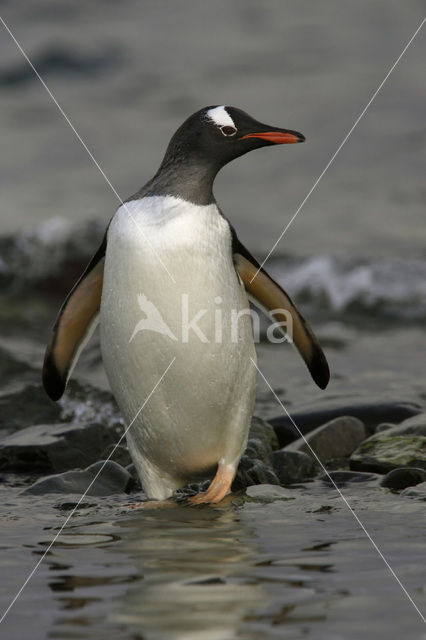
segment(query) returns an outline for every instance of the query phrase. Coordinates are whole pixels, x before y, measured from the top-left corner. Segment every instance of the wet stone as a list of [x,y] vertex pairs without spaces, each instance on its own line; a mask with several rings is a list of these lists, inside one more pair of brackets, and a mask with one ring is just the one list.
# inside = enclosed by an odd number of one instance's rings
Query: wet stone
[[[405,420],[397,425],[389,424],[389,426],[385,423],[382,425],[378,425],[382,428],[377,432],[386,432],[386,435],[414,435],[426,437],[426,413],[422,413]],[[384,428],[386,424],[386,430]]]
[[383,473],[402,467],[412,467],[426,469],[426,437],[414,435],[389,435],[389,430],[375,435],[364,441],[358,449],[351,455],[351,468],[354,470],[362,470]]
[[135,481],[135,482],[140,484],[140,480],[135,467],[134,463],[133,463],[126,465],[126,469]]
[[277,500],[284,500],[295,499],[295,492],[282,487],[264,483],[254,486],[248,487],[246,491],[246,495],[254,500],[262,502],[271,502]]
[[[291,418],[287,415],[277,416],[268,420],[273,427],[277,435],[280,447],[284,447],[300,438],[300,433],[306,435],[322,425],[342,416],[353,416],[362,421],[369,434],[373,433],[379,423],[390,422],[398,423],[411,416],[415,416],[421,412],[421,407],[413,402],[377,400],[369,402],[356,402],[329,407],[319,406],[308,409],[292,411]],[[294,426],[293,421],[298,427]]]
[[387,473],[381,481],[381,486],[395,490],[400,490],[417,485],[426,481],[426,470],[418,468],[405,467],[407,468],[397,468]]
[[381,478],[379,474],[363,472],[347,471],[331,471],[327,474],[323,474],[318,478],[326,485],[332,487],[335,485],[340,488],[352,484],[369,483],[378,484]]
[[409,487],[405,489],[401,492],[401,495],[404,496],[415,497],[424,501],[426,501],[426,482],[422,482],[422,483],[417,485],[413,487]]
[[[83,470],[78,470],[68,471],[61,474],[49,476],[39,480],[23,491],[23,494],[42,495],[51,493],[74,494],[81,495],[85,493],[89,496],[105,496],[120,493],[128,493],[133,487],[134,482],[127,470],[115,462],[109,460],[107,461],[99,461]],[[99,475],[91,486],[91,483],[98,473]]]
[[394,427],[395,427],[399,426],[393,423],[388,423],[384,422],[386,423],[381,423],[376,427],[375,432],[376,433],[386,431]]
[[132,465],[131,457],[127,447],[121,444],[121,445],[109,444],[105,449],[101,455],[99,459],[105,460],[107,459],[116,462],[122,466],[127,468],[128,466]]
[[256,438],[262,440],[265,444],[265,446],[268,445],[270,451],[280,449],[279,444],[277,436],[274,429],[270,423],[258,417],[253,416],[249,433],[249,441]]
[[279,450],[272,453],[273,469],[281,485],[289,485],[293,483],[302,481],[315,475],[320,468],[319,464],[310,456],[305,453],[298,451]]
[[241,460],[237,473],[232,485],[232,490],[235,491],[251,486],[266,483],[274,485],[279,485],[280,483],[278,478],[271,466],[260,460],[254,460],[244,455]]
[[332,458],[326,461],[326,467],[328,471],[332,471],[349,470],[349,464],[350,462],[348,457],[341,457],[337,458]]
[[38,425],[24,429],[3,439],[0,443],[0,470],[20,472],[55,472],[64,471],[78,467],[83,468],[99,460],[106,447],[119,439],[121,432],[119,428],[94,422],[86,424],[58,424]]
[[270,463],[271,459],[272,452],[271,448],[266,440],[261,439],[257,438],[249,438],[245,452],[246,456],[251,459],[261,460],[261,461],[266,463]]
[[248,486],[264,483],[278,485],[279,481],[274,471],[272,463],[272,458],[273,450],[278,448],[278,441],[274,430],[269,423],[259,418],[254,416],[252,420],[249,436],[245,452],[240,461],[237,473],[232,486],[233,491],[242,489]]
[[[319,427],[305,436],[305,439],[300,438],[285,448],[288,451],[300,451],[313,456],[310,446],[321,461],[325,462],[330,459],[349,456],[360,444],[366,437],[365,427],[359,419],[349,416],[342,416],[331,421]],[[309,443],[309,447],[305,440]]]

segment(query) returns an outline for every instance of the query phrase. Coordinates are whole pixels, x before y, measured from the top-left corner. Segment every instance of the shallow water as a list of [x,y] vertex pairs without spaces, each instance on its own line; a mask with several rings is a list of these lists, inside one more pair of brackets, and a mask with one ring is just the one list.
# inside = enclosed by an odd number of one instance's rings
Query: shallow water
[[[140,2],[61,4],[47,0],[4,4],[3,15],[122,197],[135,192],[155,171],[171,133],[189,113],[207,104],[233,103],[265,121],[304,132],[306,144],[258,152],[233,163],[218,177],[216,196],[243,240],[258,258],[268,252],[418,24],[425,9],[422,2],[327,0],[319,4],[245,1],[205,3]],[[85,499],[0,626],[0,637],[8,640],[37,639],[228,640],[232,638],[342,640],[405,638],[425,640],[426,630],[420,617],[336,491],[318,480],[292,489],[294,499],[262,503],[236,495],[217,508],[191,508],[182,505],[158,510],[129,510],[122,505],[138,496]],[[293,296],[314,327],[328,355],[333,376],[326,394],[316,389],[298,357],[287,345],[258,345],[259,366],[286,408],[293,410],[380,401],[415,402],[426,408],[424,326],[426,317],[424,205],[424,33],[417,38],[267,264],[269,269]],[[38,384],[45,342],[58,305],[101,238],[104,227],[117,205],[116,198],[73,136],[5,32],[0,40],[0,68],[3,152],[0,156],[0,346],[26,365],[12,364],[1,381],[1,394],[19,390],[25,382]],[[20,496],[28,477],[3,476],[0,485],[1,558],[0,603],[5,610],[70,513],[77,498]],[[419,607],[426,606],[424,523],[424,502],[363,483],[341,489]],[[107,389],[96,336],[75,371],[76,378]],[[264,418],[284,413],[266,384],[260,379],[255,413]],[[94,420],[84,398],[77,398],[72,411],[83,420]]]
[[[2,636],[11,640],[23,638],[23,629],[31,630],[31,638],[139,638],[154,639],[309,638],[423,638],[423,623],[335,490],[318,481],[292,490],[294,498],[264,504],[236,496],[219,507],[196,508],[181,506],[152,510],[125,510],[120,499],[88,499],[75,515],[3,623]],[[373,488],[366,499],[365,487],[345,487],[345,495],[420,608],[426,604],[424,570],[418,556],[424,549],[424,503],[386,493],[383,489]],[[57,500],[26,500],[2,493],[2,527],[3,571],[7,572],[8,584],[1,587],[1,606],[5,607],[68,514],[72,503],[59,504]]]

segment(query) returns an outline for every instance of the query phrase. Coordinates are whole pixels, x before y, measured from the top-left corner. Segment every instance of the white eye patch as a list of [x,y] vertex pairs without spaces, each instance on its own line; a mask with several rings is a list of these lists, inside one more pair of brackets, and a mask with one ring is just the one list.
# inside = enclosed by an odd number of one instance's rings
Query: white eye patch
[[212,120],[217,126],[221,127],[226,126],[230,126],[236,129],[234,122],[225,108],[225,106],[221,105],[223,106],[218,106],[211,109],[207,111],[206,116]]

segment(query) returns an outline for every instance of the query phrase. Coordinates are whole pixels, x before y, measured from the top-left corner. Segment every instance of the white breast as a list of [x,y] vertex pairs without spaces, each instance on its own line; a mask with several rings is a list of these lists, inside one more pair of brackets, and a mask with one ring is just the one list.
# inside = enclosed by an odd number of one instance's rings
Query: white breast
[[[127,203],[118,210],[109,228],[101,309],[101,338],[103,359],[112,389],[127,422],[131,421],[171,361],[177,358],[130,431],[130,449],[145,486],[152,484],[151,494],[162,492],[154,488],[166,477],[173,488],[184,483],[184,479],[214,467],[221,458],[239,456],[244,446],[254,398],[255,371],[251,360],[255,355],[249,315],[239,318],[237,336],[231,314],[248,308],[247,295],[238,280],[232,261],[230,226],[218,212],[216,205],[198,206],[173,197],[154,196]],[[198,315],[197,331],[181,326]]]

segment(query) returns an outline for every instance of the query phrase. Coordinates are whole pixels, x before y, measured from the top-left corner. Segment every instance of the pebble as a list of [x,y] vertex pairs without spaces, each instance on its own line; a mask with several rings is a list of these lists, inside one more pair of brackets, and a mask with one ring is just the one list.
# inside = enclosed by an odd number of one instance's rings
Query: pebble
[[272,462],[274,471],[281,485],[289,485],[293,483],[302,481],[315,475],[320,468],[316,460],[307,454],[300,451],[291,451],[283,449],[272,453]]
[[409,487],[414,486],[426,481],[426,471],[419,468],[406,467],[404,468],[400,468],[394,469],[387,473],[382,479],[380,485],[384,487],[396,490],[401,490]]
[[248,487],[246,491],[247,496],[257,501],[266,502],[271,502],[275,500],[282,500],[295,499],[295,492],[279,486],[268,484],[260,484],[258,485]]
[[399,426],[393,423],[389,423],[385,422],[378,425],[375,430],[375,433],[380,433],[378,432],[386,431],[394,427],[395,427]]
[[415,498],[420,498],[420,500],[424,500],[426,503],[426,482],[422,482],[422,483],[417,485],[414,487],[409,487],[403,491],[402,490],[400,496],[409,496]]
[[[277,435],[280,447],[286,446],[300,437],[299,429],[303,436],[320,426],[342,416],[353,416],[362,421],[368,432],[372,433],[379,424],[388,421],[398,423],[405,419],[420,413],[422,409],[416,403],[400,401],[401,402],[379,400],[368,402],[356,402],[344,405],[323,408],[323,406],[291,412],[291,418],[287,415],[278,416],[267,420],[273,427]],[[297,426],[295,428],[292,419]]]
[[68,423],[54,424],[42,424],[33,426],[15,433],[0,441],[0,469],[17,472],[58,472],[76,468],[83,468],[99,460],[106,447],[118,440],[121,434],[118,428],[94,422],[86,424],[72,424]]
[[412,467],[426,469],[426,437],[414,435],[395,435],[388,430],[374,435],[364,441],[358,449],[351,455],[351,469],[377,472],[384,473],[400,467]]
[[331,487],[335,485],[340,488],[349,485],[347,484],[371,483],[379,483],[381,477],[379,474],[363,472],[347,471],[331,471],[327,474],[322,474],[319,478],[323,483]]
[[362,422],[357,418],[349,416],[342,416],[331,421],[315,429],[305,436],[310,448],[304,439],[300,438],[286,447],[285,450],[290,451],[300,451],[312,456],[311,447],[321,461],[325,462],[329,459],[349,456],[360,444],[364,440],[366,436],[365,428]]
[[269,445],[269,450],[276,450],[280,448],[278,438],[273,427],[269,422],[262,419],[256,416],[252,416],[251,425],[248,438],[249,438],[249,441],[254,438],[261,439],[264,443]]
[[426,501],[426,482],[422,482],[422,483],[415,486],[404,489],[401,493],[401,495],[406,496],[415,497],[420,499],[424,501]]
[[[129,473],[122,466],[110,460],[108,461],[99,461],[83,470],[78,470],[68,471],[61,474],[46,477],[39,480],[22,492],[23,494],[42,495],[51,493],[72,494],[82,495],[87,491],[86,495],[93,496],[105,496],[120,493],[128,493],[133,486],[133,481]],[[98,472],[99,476],[91,486],[90,485]]]
[[375,433],[386,431],[386,435],[417,435],[426,437],[426,413],[422,413],[405,420],[398,425],[385,423],[380,425]]
[[[105,449],[99,458],[103,460],[109,459],[119,464],[124,467],[132,465],[131,457],[127,447],[125,444],[115,445],[117,444],[109,444]],[[122,442],[125,442],[125,439],[123,438]]]
[[250,486],[262,484],[279,485],[280,482],[271,465],[256,459],[252,459],[247,456],[242,456],[237,473],[232,485],[232,490],[236,491]]
[[237,473],[231,488],[235,491],[254,485],[265,484],[279,485],[280,482],[273,468],[272,457],[273,451],[279,446],[277,437],[273,428],[269,423],[255,416],[252,419],[248,440],[245,452],[240,461]]

